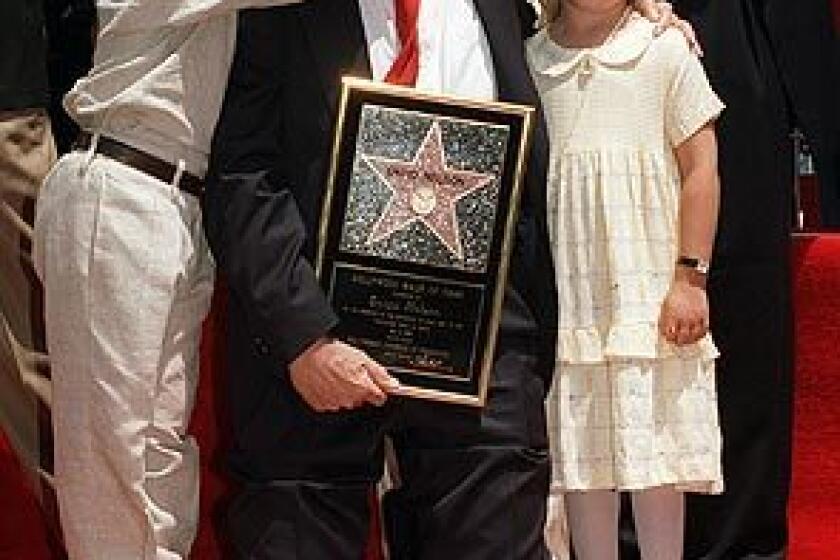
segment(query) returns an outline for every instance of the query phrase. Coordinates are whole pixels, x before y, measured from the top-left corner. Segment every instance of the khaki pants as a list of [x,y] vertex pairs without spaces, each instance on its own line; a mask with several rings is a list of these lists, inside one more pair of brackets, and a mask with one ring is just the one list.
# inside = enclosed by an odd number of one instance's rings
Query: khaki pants
[[56,153],[48,117],[44,110],[33,109],[17,111],[0,111],[0,424],[34,478],[39,463],[38,450],[36,394],[49,401],[49,381],[36,371],[38,365],[46,365],[46,356],[34,348],[33,325],[40,324],[40,317],[32,317],[34,303],[39,296],[32,269],[28,246],[31,239],[31,224],[24,219],[23,212],[26,205],[33,202],[43,179],[55,161]]
[[172,560],[186,558],[195,535],[198,515],[199,459],[196,444],[186,433],[197,384],[200,329],[211,299],[214,267],[202,230],[199,200],[169,185],[103,156],[75,152],[62,157],[46,181],[39,199],[35,230],[35,263],[44,284],[47,338],[53,365],[53,419],[55,438],[55,482],[63,533],[71,560]]

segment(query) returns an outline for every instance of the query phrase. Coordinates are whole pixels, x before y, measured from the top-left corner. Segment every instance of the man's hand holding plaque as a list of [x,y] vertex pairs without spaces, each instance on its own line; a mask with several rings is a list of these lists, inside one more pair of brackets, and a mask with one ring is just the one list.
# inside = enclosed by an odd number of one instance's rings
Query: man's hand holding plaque
[[387,370],[363,352],[342,342],[330,339],[320,339],[304,351],[290,366],[291,381],[297,391],[310,407],[319,412],[333,412],[367,405],[382,406],[387,399],[388,394],[397,391],[400,387],[399,382],[388,374]]

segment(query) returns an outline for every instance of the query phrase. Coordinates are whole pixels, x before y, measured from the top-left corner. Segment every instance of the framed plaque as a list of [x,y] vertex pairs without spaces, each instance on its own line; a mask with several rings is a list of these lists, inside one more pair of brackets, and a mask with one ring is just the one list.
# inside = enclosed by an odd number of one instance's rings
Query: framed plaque
[[340,320],[335,335],[366,352],[400,380],[405,395],[476,406],[484,405],[493,363],[496,339],[533,119],[533,108],[518,105],[435,96],[400,87],[346,77],[343,82],[329,178],[320,225],[316,273]]

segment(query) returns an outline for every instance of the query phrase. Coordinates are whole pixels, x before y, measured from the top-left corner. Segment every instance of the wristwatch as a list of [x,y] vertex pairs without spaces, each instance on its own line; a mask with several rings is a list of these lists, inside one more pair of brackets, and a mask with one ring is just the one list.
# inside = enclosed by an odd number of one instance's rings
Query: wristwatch
[[688,268],[702,275],[707,275],[709,271],[710,265],[709,261],[697,257],[679,256],[676,262],[677,265]]

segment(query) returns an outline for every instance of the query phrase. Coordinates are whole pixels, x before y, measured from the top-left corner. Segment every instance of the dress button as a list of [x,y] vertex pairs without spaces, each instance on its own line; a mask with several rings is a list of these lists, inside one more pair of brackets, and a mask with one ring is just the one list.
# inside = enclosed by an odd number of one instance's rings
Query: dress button
[[595,61],[591,55],[587,54],[582,58],[581,68],[580,72],[583,77],[587,78],[591,77],[595,70]]

